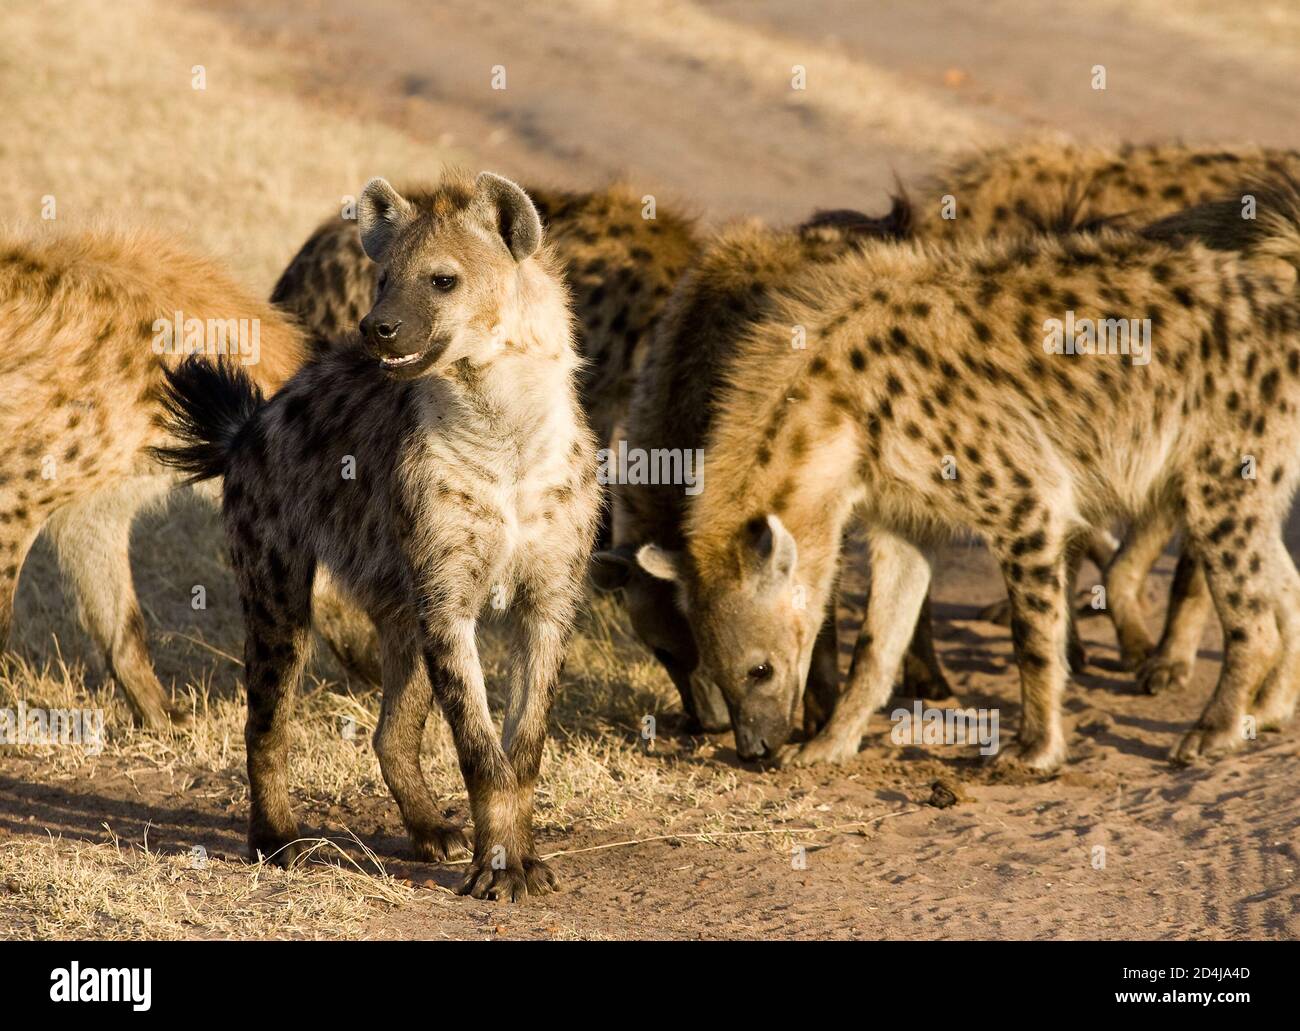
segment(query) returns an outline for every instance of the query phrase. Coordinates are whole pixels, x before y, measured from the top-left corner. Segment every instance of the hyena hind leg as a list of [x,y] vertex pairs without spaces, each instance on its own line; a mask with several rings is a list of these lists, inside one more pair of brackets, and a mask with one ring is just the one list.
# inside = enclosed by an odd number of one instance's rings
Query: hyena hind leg
[[373,624],[380,628],[379,645],[383,668],[383,695],[378,725],[374,737],[374,745],[384,779],[396,801],[418,859],[440,863],[460,851],[468,851],[468,841],[463,828],[444,819],[440,814],[419,762],[426,721],[433,707],[433,690],[418,642],[418,625],[410,613],[400,610],[377,615]]
[[954,693],[948,682],[934,647],[933,630],[934,621],[930,594],[926,593],[914,631],[903,662],[902,683],[902,694],[907,697],[928,700],[940,700],[952,697]]
[[1294,631],[1290,620],[1279,626],[1278,614],[1291,599],[1293,568],[1288,561],[1284,571],[1276,559],[1284,548],[1277,520],[1252,516],[1239,523],[1238,518],[1217,513],[1189,518],[1189,534],[1193,547],[1202,555],[1211,593],[1224,631],[1224,658],[1216,688],[1199,720],[1172,751],[1175,761],[1186,762],[1236,751],[1246,742],[1248,733],[1247,708],[1279,660],[1291,662],[1296,641],[1283,638]]
[[94,493],[56,511],[49,521],[49,530],[66,584],[75,598],[80,619],[104,657],[108,671],[122,689],[139,723],[151,729],[163,729],[171,723],[188,722],[188,710],[173,704],[156,675],[148,647],[146,630],[133,582],[129,554],[131,528],[138,510],[170,489],[171,483],[164,477],[132,478],[118,485]]
[[1175,570],[1162,636],[1152,655],[1138,670],[1137,681],[1140,690],[1153,695],[1168,690],[1180,690],[1190,683],[1205,624],[1213,609],[1213,601],[1202,563],[1190,544],[1185,543]]
[[1250,710],[1256,721],[1256,729],[1278,729],[1293,717],[1300,694],[1300,576],[1290,555],[1279,540],[1271,557],[1271,572],[1277,583],[1275,609],[1275,616],[1281,638],[1281,654],[1259,690]]
[[1015,539],[999,557],[1012,607],[1011,633],[1020,673],[1022,709],[1016,745],[999,753],[999,761],[1017,763],[1037,772],[1052,772],[1065,760],[1067,749],[1061,722],[1061,707],[1067,673],[1066,656],[1070,617],[1066,593],[1068,563],[1066,540],[1049,526],[1033,535]]
[[[274,541],[269,539],[265,554],[261,554],[256,541],[232,547],[232,559],[239,582],[246,624],[245,665],[248,705],[245,733],[251,805],[248,837],[250,855],[256,860],[259,854],[278,865],[289,866],[300,854],[298,825],[292,811],[288,788],[288,745],[293,704],[309,654],[313,562],[303,556],[276,552]],[[262,559],[282,575],[273,575]]]

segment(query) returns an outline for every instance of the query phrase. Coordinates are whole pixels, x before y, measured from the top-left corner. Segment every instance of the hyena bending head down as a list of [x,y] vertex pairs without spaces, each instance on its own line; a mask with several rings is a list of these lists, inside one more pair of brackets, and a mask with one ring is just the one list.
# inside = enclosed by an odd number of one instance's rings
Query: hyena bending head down
[[130,530],[137,512],[165,498],[178,478],[149,457],[147,449],[168,440],[157,424],[164,371],[177,365],[192,343],[190,327],[200,325],[205,360],[240,366],[258,388],[273,392],[301,365],[304,349],[299,331],[276,310],[236,285],[222,268],[152,233],[87,233],[30,240],[0,235],[0,507],[0,649],[6,645],[19,573],[36,535],[46,527],[80,616],[140,723],[157,730],[187,714],[172,703],[153,669],[129,561]]
[[[1174,754],[1187,760],[1240,747],[1247,713],[1291,713],[1300,683],[1300,580],[1280,532],[1300,470],[1300,356],[1290,337],[1300,313],[1300,191],[1288,181],[1258,195],[1260,214],[1246,255],[1164,243],[1121,232],[976,244],[955,249],[878,245],[792,282],[783,303],[749,337],[728,371],[730,385],[709,438],[708,488],[690,503],[683,552],[642,549],[640,565],[678,584],[678,601],[693,620],[703,668],[724,692],[752,758],[778,754],[797,765],[853,757],[872,711],[884,703],[930,579],[929,550],[954,532],[973,531],[984,538],[1000,563],[1012,605],[1012,635],[1020,668],[1023,708],[1017,745],[1002,754],[1040,772],[1058,767],[1067,752],[1059,711],[1066,675],[1066,552],[1071,539],[1114,518],[1177,512],[1193,549],[1202,556],[1227,643],[1215,696]],[[872,530],[873,589],[851,681],[824,730],[801,748],[783,748],[835,569],[842,526],[856,507]],[[1050,326],[1071,312],[1083,320],[1150,319],[1149,349],[1051,349]],[[791,326],[807,326],[807,350],[790,348]]]
[[[359,229],[366,252],[381,268],[377,300],[362,324],[366,344],[316,359],[267,403],[240,377],[187,364],[171,380],[174,425],[189,444],[165,452],[165,458],[194,478],[225,475],[224,519],[246,618],[247,738],[251,798],[250,847],[283,862],[292,859],[298,834],[285,780],[289,709],[303,669],[313,572],[323,565],[372,617],[381,639],[384,696],[374,747],[419,856],[437,861],[464,844],[463,831],[440,816],[419,764],[422,731],[435,699],[450,723],[474,819],[473,861],[463,894],[513,899],[550,890],[555,881],[534,847],[531,814],[550,705],[581,593],[600,502],[594,474],[594,443],[578,408],[568,297],[532,202],[516,184],[485,172],[475,180],[447,178],[428,205],[417,210],[381,179],[369,183],[360,202]],[[514,636],[510,692],[502,739],[494,731],[476,644],[477,620],[487,604],[504,611]]]

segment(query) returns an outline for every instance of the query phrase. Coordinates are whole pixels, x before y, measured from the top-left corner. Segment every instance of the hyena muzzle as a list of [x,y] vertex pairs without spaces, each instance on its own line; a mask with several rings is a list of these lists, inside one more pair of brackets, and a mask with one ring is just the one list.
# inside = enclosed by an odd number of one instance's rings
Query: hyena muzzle
[[[172,425],[187,444],[164,450],[163,458],[195,479],[224,475],[224,521],[245,613],[251,849],[284,863],[295,857],[297,833],[285,773],[290,706],[302,674],[314,571],[324,566],[373,619],[382,643],[383,701],[374,741],[383,774],[420,858],[438,861],[465,844],[463,830],[440,815],[420,767],[422,731],[435,700],[449,722],[469,795],[474,831],[472,867],[461,891],[476,897],[516,899],[551,890],[555,880],[534,847],[532,811],[550,707],[582,588],[599,508],[592,441],[577,400],[567,295],[532,202],[518,186],[488,172],[473,180],[450,176],[419,210],[380,179],[369,183],[360,202],[360,234],[366,254],[381,267],[377,299],[363,322],[365,347],[344,345],[310,363],[268,402],[239,374],[188,363],[170,378]],[[488,604],[504,613],[512,635],[510,690],[502,737],[494,730],[476,643],[478,617]]]

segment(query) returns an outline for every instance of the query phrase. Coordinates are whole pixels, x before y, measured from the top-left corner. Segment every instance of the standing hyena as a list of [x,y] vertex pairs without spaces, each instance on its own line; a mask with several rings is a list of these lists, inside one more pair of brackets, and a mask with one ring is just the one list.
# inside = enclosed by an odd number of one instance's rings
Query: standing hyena
[[[1290,713],[1300,684],[1300,580],[1280,532],[1300,470],[1300,354],[1289,338],[1300,312],[1300,190],[1285,180],[1256,192],[1260,209],[1243,256],[1193,244],[1180,248],[1117,231],[946,248],[877,245],[791,282],[781,306],[752,333],[726,373],[730,386],[709,439],[708,488],[690,503],[683,552],[647,547],[638,558],[645,569],[677,583],[679,601],[694,623],[704,669],[729,699],[740,754],[805,764],[853,757],[872,711],[884,703],[931,576],[927,549],[962,529],[984,536],[1001,565],[1011,602],[1023,704],[1017,747],[1008,753],[1033,770],[1054,770],[1067,754],[1059,711],[1066,673],[1066,549],[1071,538],[1115,517],[1178,511],[1192,546],[1206,561],[1211,593],[1226,631],[1224,663],[1214,697],[1174,754],[1184,760],[1238,748],[1248,730],[1247,712]],[[872,529],[873,590],[849,686],[821,734],[800,748],[783,748],[833,575],[843,524],[856,507]],[[1115,327],[1131,318],[1150,320],[1149,345],[1059,352],[1061,324],[1076,317]],[[788,346],[794,325],[807,326],[807,350]]]
[[[599,507],[592,439],[578,407],[567,295],[532,202],[516,184],[485,172],[472,182],[452,176],[417,210],[382,180],[371,181],[360,200],[359,227],[364,250],[381,268],[377,301],[362,323],[369,351],[345,347],[310,364],[268,403],[240,376],[193,363],[172,376],[173,426],[190,442],[163,455],[195,479],[224,475],[224,516],[246,616],[247,738],[251,797],[250,848],[286,863],[295,856],[298,833],[285,782],[290,706],[302,673],[314,570],[324,565],[371,616],[381,638],[384,696],[374,747],[419,856],[438,861],[465,843],[463,831],[440,816],[419,765],[422,731],[435,698],[451,726],[475,824],[473,863],[461,893],[513,899],[550,890],[554,881],[534,847],[531,816],[549,709],[581,590]],[[500,741],[493,727],[476,642],[477,617],[487,603],[506,612],[514,635],[510,698]]]
[[150,234],[88,233],[26,240],[9,234],[0,239],[0,516],[0,648],[8,641],[16,584],[28,551],[41,528],[46,527],[82,620],[139,720],[154,729],[186,714],[173,705],[153,671],[127,553],[131,526],[138,511],[166,497],[177,477],[147,456],[146,449],[168,439],[156,425],[163,372],[192,350],[241,368],[261,390],[275,391],[302,362],[302,336],[276,310],[242,290],[215,264],[184,252],[172,242]]

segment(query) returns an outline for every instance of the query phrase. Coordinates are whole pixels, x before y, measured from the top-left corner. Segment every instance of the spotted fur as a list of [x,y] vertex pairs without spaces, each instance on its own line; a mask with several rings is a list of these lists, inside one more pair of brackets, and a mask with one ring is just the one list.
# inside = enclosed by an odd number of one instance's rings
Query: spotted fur
[[[171,425],[183,444],[164,450],[164,458],[196,479],[224,475],[223,518],[246,617],[247,735],[251,798],[250,849],[288,863],[296,853],[297,828],[285,783],[290,709],[301,677],[312,578],[322,566],[369,615],[379,632],[384,694],[374,747],[419,857],[440,860],[464,844],[463,831],[439,813],[419,765],[422,731],[435,699],[451,726],[474,820],[473,858],[462,892],[482,898],[518,898],[551,890],[555,880],[534,847],[531,813],[549,710],[582,587],[599,507],[592,437],[580,412],[567,292],[532,203],[516,185],[486,173],[473,180],[451,176],[416,207],[380,179],[369,184],[360,202],[360,238],[383,283],[365,320],[366,341],[342,342],[309,364],[268,402],[243,380],[189,364],[171,379]],[[510,694],[502,737],[494,730],[476,646],[477,621],[484,610],[502,612],[513,637]]]

